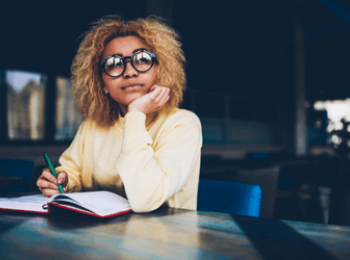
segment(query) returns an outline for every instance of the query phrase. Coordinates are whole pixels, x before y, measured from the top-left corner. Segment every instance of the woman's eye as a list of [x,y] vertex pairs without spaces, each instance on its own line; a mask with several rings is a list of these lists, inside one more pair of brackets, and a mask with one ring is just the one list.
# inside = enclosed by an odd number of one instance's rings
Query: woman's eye
[[122,65],[122,63],[120,62],[116,63],[114,63],[108,66],[111,67],[121,67]]
[[122,59],[116,58],[112,58],[114,59],[109,59],[107,62],[107,64],[108,68],[119,67],[123,66],[123,64],[121,60]]
[[146,53],[140,53],[136,54],[136,57],[134,58],[137,64],[141,64],[150,63],[151,57]]
[[150,60],[146,58],[142,58],[137,61],[140,63],[148,63],[149,61]]

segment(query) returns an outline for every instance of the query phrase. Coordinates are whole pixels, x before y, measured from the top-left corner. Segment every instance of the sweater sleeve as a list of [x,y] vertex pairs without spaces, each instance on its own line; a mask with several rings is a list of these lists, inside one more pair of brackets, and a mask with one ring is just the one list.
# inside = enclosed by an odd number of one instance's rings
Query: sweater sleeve
[[157,143],[152,148],[153,141],[146,129],[145,124],[146,115],[140,112],[128,112],[125,117],[124,133],[121,153],[117,160],[117,168],[124,184],[126,194],[133,211],[138,212],[148,212],[156,209],[182,189],[193,171],[196,162],[200,154],[202,143],[202,139],[200,123],[197,117],[197,125],[192,123],[188,115],[182,116],[180,120],[172,119],[167,121],[162,128],[157,139]]
[[71,144],[67,150],[63,153],[59,159],[60,166],[56,168],[56,171],[65,171],[68,175],[68,179],[67,192],[80,192],[82,189],[81,173],[82,171],[82,162],[84,146],[84,138],[86,130],[88,124],[85,120],[80,126]]

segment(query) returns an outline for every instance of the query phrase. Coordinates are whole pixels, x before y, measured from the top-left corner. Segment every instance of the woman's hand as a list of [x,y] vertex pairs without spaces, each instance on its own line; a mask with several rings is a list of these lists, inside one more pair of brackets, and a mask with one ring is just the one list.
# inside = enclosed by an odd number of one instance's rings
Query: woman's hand
[[166,87],[158,85],[153,85],[150,90],[149,93],[143,96],[136,99],[129,104],[127,112],[138,111],[142,112],[147,115],[147,114],[160,110],[163,106],[168,100],[170,96],[169,97],[170,89]]
[[48,168],[44,168],[41,175],[38,179],[36,184],[45,197],[50,197],[56,194],[57,194],[61,193],[57,185],[60,184],[62,185],[64,191],[66,191],[66,187],[68,182],[68,176],[66,172],[58,172],[57,175],[58,175],[57,179],[54,177]]

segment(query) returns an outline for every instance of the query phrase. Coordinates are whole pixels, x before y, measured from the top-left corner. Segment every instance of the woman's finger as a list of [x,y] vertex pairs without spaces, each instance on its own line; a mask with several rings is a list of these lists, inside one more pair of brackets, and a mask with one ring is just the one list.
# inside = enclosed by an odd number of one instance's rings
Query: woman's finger
[[150,88],[150,92],[154,91],[157,86],[158,85],[154,85]]
[[160,102],[161,107],[169,100],[170,96],[169,95],[165,95],[161,101]]
[[156,84],[154,85],[150,88],[149,92],[152,92],[160,86]]
[[42,192],[45,197],[50,197],[56,194],[60,194],[61,192],[59,190],[47,189],[42,189]]
[[168,96],[169,98],[170,89],[168,88],[166,88],[164,95],[162,99],[162,100],[167,99]]
[[155,100],[158,104],[162,99],[163,101],[164,97],[168,95],[168,88],[166,87],[162,87],[162,88],[161,92]]
[[162,88],[158,86],[157,86],[151,94],[152,100],[156,100],[157,97],[161,94],[162,90]]
[[166,89],[163,89],[161,94],[157,97],[156,101],[158,105],[159,105],[165,96],[166,94]]
[[68,176],[66,172],[63,171],[61,172],[56,173],[58,174],[58,178],[57,179],[59,184],[63,185],[61,186],[66,186],[68,182]]
[[37,182],[37,186],[40,188],[42,189],[40,190],[47,189],[51,189],[58,190],[58,186],[57,185],[42,178],[39,178]]
[[41,177],[46,179],[51,182],[57,184],[58,182],[55,176],[52,174],[48,168],[45,168],[42,173]]
[[165,89],[164,88],[160,88],[158,95],[157,95],[154,100],[156,103],[160,103],[159,102],[162,98],[164,94]]

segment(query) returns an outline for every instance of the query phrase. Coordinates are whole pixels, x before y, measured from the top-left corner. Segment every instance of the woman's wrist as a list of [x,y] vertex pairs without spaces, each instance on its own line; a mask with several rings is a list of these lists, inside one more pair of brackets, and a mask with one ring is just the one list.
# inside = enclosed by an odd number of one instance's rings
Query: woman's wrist
[[127,113],[132,112],[141,112],[145,114],[146,114],[143,110],[135,108],[128,108]]

